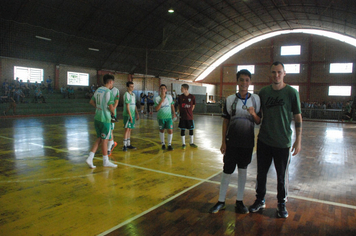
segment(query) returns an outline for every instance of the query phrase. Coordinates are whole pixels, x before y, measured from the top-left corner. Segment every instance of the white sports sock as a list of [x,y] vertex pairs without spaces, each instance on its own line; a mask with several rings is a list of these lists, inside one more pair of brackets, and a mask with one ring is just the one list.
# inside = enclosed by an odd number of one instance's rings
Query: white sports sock
[[112,167],[116,168],[118,166],[110,162],[108,156],[106,155],[107,156],[103,156],[103,166],[106,167]]
[[160,139],[163,146],[165,143],[165,137],[163,136],[165,136],[163,132],[162,134],[160,131]]
[[93,165],[93,160],[95,153],[91,152],[90,151],[88,158],[86,159],[86,163],[87,163],[89,167],[93,169],[97,167]]
[[193,144],[194,142],[194,135],[190,135],[190,144]]
[[185,145],[185,136],[181,136],[182,144]]
[[231,176],[231,174],[222,173],[222,177],[220,187],[219,196],[219,200],[217,201],[224,202],[225,202],[226,195],[230,180]]
[[124,139],[123,144],[125,146],[127,146],[127,141],[128,140]]
[[114,142],[112,141],[114,140],[109,140],[108,143],[108,151],[111,151],[111,148]]
[[237,201],[242,201],[243,199],[243,197],[245,186],[247,175],[247,169],[244,169],[238,168],[238,182],[237,197]]
[[130,139],[127,139],[127,146],[130,146]]
[[168,145],[171,146],[173,135],[174,134],[168,134]]

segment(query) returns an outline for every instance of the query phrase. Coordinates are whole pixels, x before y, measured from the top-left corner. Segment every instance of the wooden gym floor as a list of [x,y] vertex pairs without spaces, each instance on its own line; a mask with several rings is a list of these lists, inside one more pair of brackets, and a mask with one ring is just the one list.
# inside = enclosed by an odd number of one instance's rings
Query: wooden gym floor
[[[289,200],[287,204],[289,215],[288,219],[277,219],[276,214],[276,178],[273,165],[269,173],[266,200],[266,209],[262,212],[243,215],[234,212],[237,177],[235,172],[226,199],[227,209],[216,214],[209,214],[208,210],[217,202],[222,166],[222,156],[219,150],[221,142],[221,118],[217,116],[195,116],[195,142],[200,148],[194,149],[189,147],[185,150],[181,150],[180,131],[176,126],[173,141],[175,151],[161,151],[156,118],[142,117],[132,135],[131,142],[138,150],[121,152],[123,130],[121,118],[115,129],[115,140],[119,143],[112,156],[118,168],[103,168],[100,150],[96,155],[94,162],[97,168],[93,170],[89,169],[85,161],[95,137],[92,114],[90,115],[23,118],[8,118],[0,120],[0,185],[0,235],[356,235],[356,190],[355,186],[356,166],[356,125],[348,123],[327,123],[303,122],[303,151],[297,156],[292,158],[290,168]],[[252,162],[249,167],[244,201],[247,206],[251,205],[255,199],[256,158],[254,153]]]

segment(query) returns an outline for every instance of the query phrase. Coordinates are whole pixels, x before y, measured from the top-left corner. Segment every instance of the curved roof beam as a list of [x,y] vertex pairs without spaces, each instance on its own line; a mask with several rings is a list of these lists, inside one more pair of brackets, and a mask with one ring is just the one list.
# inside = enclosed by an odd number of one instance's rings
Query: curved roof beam
[[309,29],[295,29],[291,30],[283,30],[270,33],[259,36],[245,42],[239,45],[228,52],[222,56],[212,64],[193,81],[200,81],[210,74],[214,69],[222,64],[226,60],[240,51],[256,43],[269,38],[284,34],[297,33],[301,33],[312,34],[326,37],[338,40],[356,47],[356,39],[354,38],[337,33],[323,30]]

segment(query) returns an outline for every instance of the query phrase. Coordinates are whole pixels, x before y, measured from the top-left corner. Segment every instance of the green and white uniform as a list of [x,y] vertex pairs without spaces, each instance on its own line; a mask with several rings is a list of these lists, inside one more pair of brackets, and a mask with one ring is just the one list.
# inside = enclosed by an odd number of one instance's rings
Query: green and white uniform
[[[160,130],[167,129],[173,129],[172,114],[171,105],[174,105],[174,102],[172,96],[167,94],[164,101],[162,102],[161,107],[158,112],[157,115],[158,122],[159,124],[159,128]],[[161,101],[162,100],[160,96],[155,97],[155,101],[154,105],[156,108]]]
[[111,137],[111,113],[108,107],[110,105],[114,104],[113,96],[112,95],[111,90],[103,86],[96,90],[92,98],[91,99],[95,101],[96,107],[96,111],[94,119],[94,122],[97,135],[98,139],[100,137],[103,139],[110,139]]
[[[132,129],[135,128],[135,122],[136,100],[135,95],[134,93],[130,94],[129,92],[125,92],[123,99],[124,106],[123,110],[123,114],[124,128],[128,128]],[[127,104],[131,104],[129,106],[130,114],[131,112],[132,121],[129,120],[130,116],[127,110]]]
[[[119,101],[120,94],[118,89],[115,87],[114,86],[111,90],[113,96],[114,102],[115,103],[117,101]],[[116,118],[117,116],[117,112],[115,108],[114,115]],[[112,130],[114,129],[115,125],[115,123],[112,123]]]

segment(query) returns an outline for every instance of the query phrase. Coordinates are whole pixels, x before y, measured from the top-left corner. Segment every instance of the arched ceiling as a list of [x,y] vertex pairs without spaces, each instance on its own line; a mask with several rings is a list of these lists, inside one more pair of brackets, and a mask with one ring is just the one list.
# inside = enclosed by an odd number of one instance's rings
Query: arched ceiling
[[[0,0],[0,7],[0,50],[0,56],[52,62],[58,64],[63,64],[95,68],[99,70],[108,70],[168,77],[187,80],[194,80],[211,64],[233,48],[250,39],[268,33],[281,30],[302,29],[320,29],[335,32],[356,38],[356,0],[350,0],[70,0]],[[175,9],[173,14],[167,13],[170,8]],[[52,41],[40,39],[36,36],[48,38]],[[92,51],[87,48],[99,49],[99,51]]]

